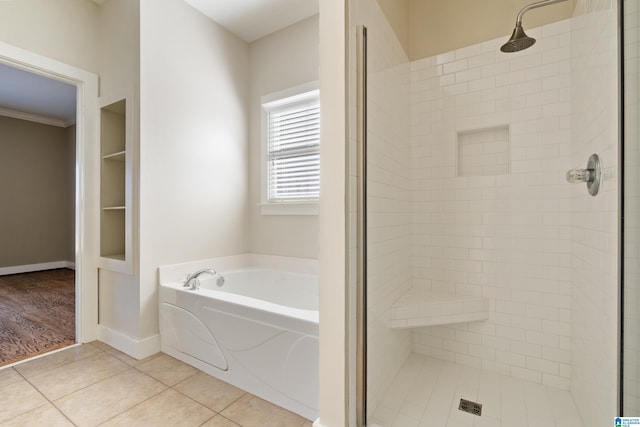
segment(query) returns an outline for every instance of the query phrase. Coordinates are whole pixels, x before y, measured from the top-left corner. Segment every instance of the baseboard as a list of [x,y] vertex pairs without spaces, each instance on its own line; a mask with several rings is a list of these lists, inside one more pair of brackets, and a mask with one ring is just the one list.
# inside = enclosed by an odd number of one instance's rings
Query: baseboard
[[324,427],[324,425],[320,423],[320,418],[319,418],[315,420],[312,425],[314,427]]
[[97,330],[98,339],[108,345],[138,360],[143,359],[159,352],[160,350],[160,338],[159,334],[140,340],[137,340],[119,332],[99,324]]
[[56,262],[40,263],[36,264],[24,265],[5,267],[0,267],[0,276],[5,275],[17,274],[47,270],[62,268],[66,268],[75,269],[75,263],[70,261],[58,261]]

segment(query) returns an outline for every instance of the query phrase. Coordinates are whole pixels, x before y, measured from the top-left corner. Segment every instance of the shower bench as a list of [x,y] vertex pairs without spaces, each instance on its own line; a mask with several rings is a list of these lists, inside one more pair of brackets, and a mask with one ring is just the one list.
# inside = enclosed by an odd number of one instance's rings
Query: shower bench
[[408,328],[439,325],[485,320],[489,319],[489,300],[486,298],[445,293],[421,289],[412,288],[395,302],[391,307],[391,328]]

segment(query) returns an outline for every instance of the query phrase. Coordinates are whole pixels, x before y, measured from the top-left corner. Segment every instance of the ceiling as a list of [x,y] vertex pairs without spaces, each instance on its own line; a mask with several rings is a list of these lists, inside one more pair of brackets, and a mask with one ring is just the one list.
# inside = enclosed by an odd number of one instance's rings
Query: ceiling
[[184,0],[184,1],[248,43],[252,42],[274,32],[319,13],[319,0]]
[[0,63],[0,115],[29,120],[57,126],[65,127],[75,123],[76,117],[76,90],[75,86],[19,69]]
[[[59,81],[5,65],[0,62],[0,115],[12,117],[65,127],[75,123],[76,113],[76,87]],[[316,14],[319,12],[319,0],[183,0],[240,38],[249,43]],[[107,0],[91,0],[100,5]]]

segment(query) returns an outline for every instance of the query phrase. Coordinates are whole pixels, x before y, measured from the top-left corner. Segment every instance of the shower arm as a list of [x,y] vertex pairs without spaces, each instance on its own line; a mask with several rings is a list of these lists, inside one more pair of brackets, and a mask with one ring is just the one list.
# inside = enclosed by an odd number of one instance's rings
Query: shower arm
[[518,13],[516,22],[516,26],[521,26],[522,22],[522,18],[524,14],[525,13],[530,10],[533,9],[553,4],[565,1],[568,1],[566,0],[544,0],[534,3],[530,4],[526,6]]

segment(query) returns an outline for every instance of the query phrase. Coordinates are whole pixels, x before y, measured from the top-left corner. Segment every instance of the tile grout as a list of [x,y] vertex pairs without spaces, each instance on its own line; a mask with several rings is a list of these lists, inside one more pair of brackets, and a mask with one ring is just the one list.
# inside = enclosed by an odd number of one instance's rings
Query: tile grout
[[[51,405],[57,411],[66,419],[73,425],[76,426],[76,424],[62,411],[55,405],[54,401],[50,400],[45,394],[20,372],[14,369],[18,375],[22,377],[24,381],[28,384],[47,401],[47,404],[44,404],[36,408],[30,410],[38,409],[42,407],[47,405]],[[14,419],[18,417],[23,415],[29,411],[16,415],[10,419]]]

